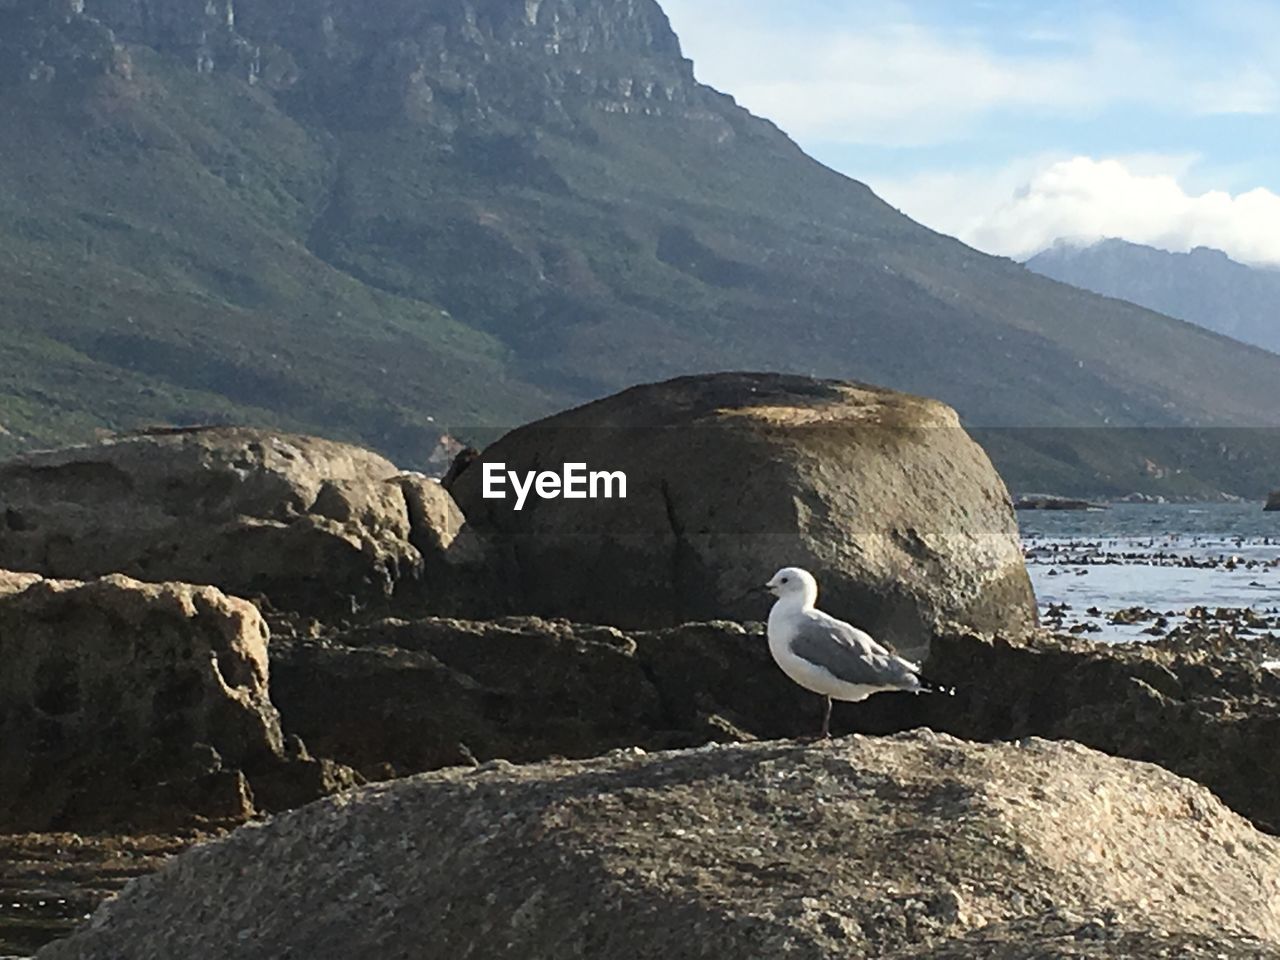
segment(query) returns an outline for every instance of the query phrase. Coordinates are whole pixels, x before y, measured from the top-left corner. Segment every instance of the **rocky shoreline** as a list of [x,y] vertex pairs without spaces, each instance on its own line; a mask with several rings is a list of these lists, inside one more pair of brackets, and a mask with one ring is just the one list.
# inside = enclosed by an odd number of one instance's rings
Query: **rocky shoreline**
[[50,941],[67,936],[86,921],[103,900],[120,892],[131,880],[156,872],[169,860],[195,844],[226,834],[227,829],[207,828],[164,833],[37,833],[0,835],[0,957],[28,957]]
[[[0,874],[0,954],[26,955],[54,936],[40,957],[382,957],[433,949],[479,956],[760,955],[831,956],[1280,956],[1280,846],[1280,775],[1266,759],[1280,740],[1280,677],[1263,667],[1278,645],[1264,630],[1182,632],[1118,648],[1038,627],[1008,491],[945,407],[867,387],[762,375],[722,375],[645,387],[509,434],[444,486],[344,444],[236,427],[152,433],[0,463],[0,584]],[[755,608],[740,596],[785,557],[831,572],[833,604],[920,657],[939,693],[881,696],[835,709],[833,743],[806,744],[821,705],[772,665]],[[593,502],[580,514],[541,502],[525,516],[476,499],[473,472],[486,463],[606,462],[627,448],[632,500]]]
[[[800,743],[813,729],[818,704],[770,668],[759,625],[699,624],[646,634],[529,619],[499,623],[431,620],[378,622],[324,639],[287,639],[273,645],[272,674],[283,724],[319,752],[373,780],[392,782],[421,771],[481,769],[554,757],[551,769],[610,752],[642,756],[661,750],[704,752],[712,744],[754,743],[774,747]],[[1256,665],[1269,649],[1165,640],[1120,648],[1046,633],[1012,642],[959,631],[938,638],[927,669],[937,682],[954,686],[954,692],[923,697],[891,695],[837,708],[834,724],[837,737],[931,728],[965,738],[963,744],[1042,737],[1085,744],[1115,756],[1155,763],[1203,784],[1262,829],[1280,829],[1280,783],[1259,757],[1268,755],[1279,733],[1280,679]],[[53,910],[51,934],[116,888],[76,878],[55,888],[73,895],[65,912]],[[234,823],[205,821],[203,829],[157,840],[169,852],[223,831]],[[24,887],[27,902],[51,888],[39,872]],[[1030,923],[1022,919],[1025,934],[1038,937],[1054,927]],[[0,918],[0,930],[12,936],[15,918]],[[506,658],[515,646],[523,646],[526,660]],[[154,858],[134,863],[148,870],[162,864]],[[91,836],[83,840],[91,848],[103,842]],[[1074,938],[1084,921],[1063,934]],[[16,920],[30,922],[30,907]],[[1228,951],[1228,956],[1270,955]]]

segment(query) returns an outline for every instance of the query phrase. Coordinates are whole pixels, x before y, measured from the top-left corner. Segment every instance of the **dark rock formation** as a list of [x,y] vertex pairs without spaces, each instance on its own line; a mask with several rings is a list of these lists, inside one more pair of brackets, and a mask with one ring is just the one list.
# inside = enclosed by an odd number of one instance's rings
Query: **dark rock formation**
[[1048,496],[1024,496],[1016,499],[1014,503],[1015,509],[1020,510],[1082,511],[1106,509],[1106,505],[1082,499]]
[[[529,618],[494,623],[435,620],[376,624],[323,641],[272,641],[272,695],[289,730],[302,736],[317,755],[333,758],[376,778],[498,758],[522,762],[553,756],[585,757],[628,744],[657,749],[740,740],[806,736],[817,730],[819,700],[788,681],[772,662],[760,626],[700,622],[663,630],[628,632]],[[924,673],[944,691],[927,695],[882,694],[860,704],[837,705],[832,723],[836,732],[884,734],[925,726],[977,741],[1039,736],[1076,741],[1118,756],[1152,762],[1205,784],[1234,808],[1267,829],[1280,832],[1280,772],[1269,760],[1280,737],[1280,676],[1257,666],[1262,659],[1280,659],[1280,645],[1268,650],[1229,649],[1206,641],[1116,646],[1042,634],[1015,642],[953,629],[937,636]]]
[[145,433],[95,445],[27,455],[0,464],[0,565],[50,576],[82,579],[118,572],[143,579],[207,583],[240,595],[264,594],[277,606],[342,613],[398,595],[408,602],[446,605],[451,587],[470,580],[469,568],[482,562],[477,546],[460,534],[463,518],[443,488],[425,477],[400,473],[388,460],[362,448],[315,438],[239,428],[213,428]]
[[268,694],[267,629],[254,606],[210,588],[178,584],[143,584],[117,575],[90,583],[42,580],[0,596],[0,774],[0,824],[9,829],[31,830],[115,824],[181,823],[195,816],[221,820],[241,820],[259,810],[292,807],[352,782],[349,772],[286,744]]
[[1269,512],[1280,511],[1280,490],[1272,492],[1268,497],[1264,509]]
[[1273,762],[1280,739],[1280,676],[1258,664],[1280,654],[1280,646],[1252,650],[1246,642],[1220,646],[1204,638],[1186,646],[1174,639],[1145,644],[1111,645],[1059,637],[1033,637],[1019,642],[956,631],[938,638],[926,670],[935,683],[955,689],[955,695],[922,702],[928,724],[963,737],[982,740],[1037,736],[1073,740],[1117,756],[1156,763],[1206,785],[1236,810],[1271,832],[1280,832],[1280,766]]
[[[496,623],[437,620],[377,623],[325,642],[272,640],[272,696],[290,731],[301,736],[314,753],[352,765],[373,779],[498,758],[522,763],[552,756],[585,757],[632,744],[654,749],[765,736],[792,736],[816,730],[818,700],[792,684],[773,665],[758,627],[749,632],[732,623],[691,624],[670,630],[624,634],[617,629],[513,617]],[[856,719],[838,710],[837,729]]]
[[789,957],[1249,957],[1280,957],[1280,845],[1222,806],[1207,790],[1152,766],[1116,760],[1070,744],[972,745],[930,733],[885,740],[852,739],[814,747],[769,743],[650,756],[632,750],[591,761],[446,772],[380,786],[316,804],[187,853],[102,906],[87,929],[40,952],[41,960],[172,957],[192,959],[308,957],[319,960],[427,955],[518,958]]
[[[1008,493],[986,456],[961,427],[953,410],[937,402],[862,385],[771,374],[717,374],[636,388],[518,429],[500,439],[458,477],[450,488],[471,523],[507,548],[509,592],[519,612],[636,627],[666,626],[694,619],[759,619],[768,606],[743,594],[786,564],[806,566],[819,578],[823,603],[883,640],[920,655],[939,622],[953,620],[981,629],[1019,631],[1035,621],[1035,608]],[[569,462],[626,474],[626,499],[529,500],[517,513],[514,499],[483,499],[484,465],[502,463],[510,471],[556,470]]]

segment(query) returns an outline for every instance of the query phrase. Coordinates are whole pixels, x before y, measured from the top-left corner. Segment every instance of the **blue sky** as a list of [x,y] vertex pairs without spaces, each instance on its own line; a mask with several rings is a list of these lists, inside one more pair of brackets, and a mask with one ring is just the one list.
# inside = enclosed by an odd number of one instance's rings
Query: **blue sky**
[[820,160],[864,182],[916,219],[994,253],[1025,257],[1060,235],[1084,240],[1113,235],[1170,249],[1214,245],[1245,261],[1280,264],[1280,3],[1255,0],[1131,0],[662,0],[700,79],[737,97],[744,106],[775,121]]

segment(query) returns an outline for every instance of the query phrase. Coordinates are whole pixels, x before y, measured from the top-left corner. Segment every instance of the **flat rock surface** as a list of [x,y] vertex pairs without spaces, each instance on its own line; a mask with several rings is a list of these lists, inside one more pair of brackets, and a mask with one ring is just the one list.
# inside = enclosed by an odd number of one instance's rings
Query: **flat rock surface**
[[310,805],[186,853],[102,906],[86,929],[41,951],[40,960],[260,958],[519,957],[878,957],[1280,956],[1280,842],[1259,833],[1200,787],[1150,765],[1114,759],[1074,745],[1038,741],[984,746],[919,732],[882,740],[854,737],[818,745],[771,742],[652,755],[625,750],[591,761],[454,770],[366,788]]

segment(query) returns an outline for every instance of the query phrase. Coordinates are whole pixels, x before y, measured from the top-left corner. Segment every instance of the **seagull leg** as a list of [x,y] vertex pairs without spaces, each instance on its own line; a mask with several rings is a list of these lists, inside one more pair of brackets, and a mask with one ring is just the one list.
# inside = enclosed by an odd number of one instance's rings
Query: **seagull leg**
[[824,696],[825,703],[823,721],[821,735],[821,739],[830,739],[830,732],[829,728],[832,711],[832,698],[829,696]]

